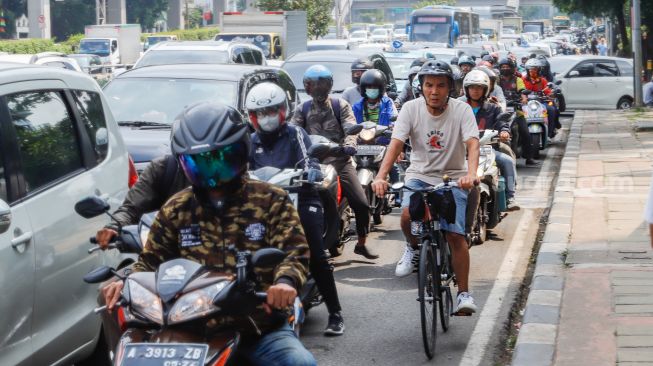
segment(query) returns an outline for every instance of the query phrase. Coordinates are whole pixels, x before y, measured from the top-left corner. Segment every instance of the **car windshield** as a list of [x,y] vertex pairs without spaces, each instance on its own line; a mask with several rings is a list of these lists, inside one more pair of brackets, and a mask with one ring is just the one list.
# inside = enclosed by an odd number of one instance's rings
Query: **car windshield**
[[353,85],[351,81],[351,61],[344,62],[333,62],[335,61],[325,62],[316,61],[310,62],[288,62],[284,63],[282,68],[289,73],[291,78],[298,89],[303,90],[303,73],[311,66],[318,64],[324,65],[326,67],[333,73],[334,83],[332,91],[337,92],[341,92],[348,87]]
[[444,23],[425,23],[421,24],[417,23],[418,24],[414,24],[412,34],[412,41],[417,42],[426,42],[445,43],[449,43],[450,24]]
[[356,31],[352,33],[351,38],[366,38],[367,36],[367,32],[365,31]]
[[109,56],[110,52],[110,40],[97,40],[83,39],[80,43],[79,53],[93,54],[104,57]]
[[410,70],[410,66],[414,59],[412,58],[399,58],[385,57],[392,71],[392,73],[395,79],[408,79],[408,73]]
[[141,59],[135,66],[136,67],[177,64],[224,64],[228,63],[228,55],[227,51],[205,50],[192,50],[177,50],[173,51],[151,50],[145,53]]
[[247,43],[253,44],[260,48],[264,53],[267,58],[270,52],[271,44],[271,38],[269,34],[218,34],[215,38],[216,42],[217,41],[221,40],[230,42],[231,41]]
[[387,35],[387,31],[384,29],[378,29],[376,30],[371,34],[376,35],[383,35],[383,36]]
[[192,104],[203,101],[211,101],[233,106],[237,106],[237,82],[212,80],[162,78],[116,78],[106,86],[103,91],[107,98],[110,107],[117,122],[146,122],[172,124],[176,116],[186,107]]
[[348,45],[344,43],[336,43],[328,44],[330,43],[320,44],[321,43],[313,44],[309,43],[307,46],[307,51],[331,50],[346,50],[348,49]]
[[551,72],[560,74],[568,70],[579,61],[576,59],[571,59],[564,57],[553,57],[548,59],[551,67]]

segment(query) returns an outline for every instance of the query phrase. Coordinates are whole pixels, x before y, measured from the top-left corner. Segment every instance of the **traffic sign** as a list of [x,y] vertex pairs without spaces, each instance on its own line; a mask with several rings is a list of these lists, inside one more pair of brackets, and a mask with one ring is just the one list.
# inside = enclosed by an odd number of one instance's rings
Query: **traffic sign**
[[44,15],[40,15],[38,18],[38,22],[42,24],[45,22],[45,17]]
[[398,49],[402,47],[403,45],[402,41],[396,40],[392,42],[392,46],[394,49]]

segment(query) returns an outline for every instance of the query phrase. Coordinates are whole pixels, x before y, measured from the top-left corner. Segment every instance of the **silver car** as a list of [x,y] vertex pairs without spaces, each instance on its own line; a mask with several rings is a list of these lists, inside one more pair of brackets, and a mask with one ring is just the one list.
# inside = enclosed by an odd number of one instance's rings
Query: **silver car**
[[101,318],[93,313],[97,297],[97,287],[83,283],[82,278],[88,271],[103,264],[119,266],[119,254],[114,251],[88,253],[90,236],[107,223],[107,218],[85,219],[75,213],[74,206],[77,201],[89,195],[98,195],[107,199],[115,207],[120,204],[128,188],[129,162],[120,134],[98,84],[86,74],[48,67],[0,63],[0,149],[2,158],[0,162],[0,291],[0,365],[39,365],[98,364],[107,359],[106,347],[101,340]]

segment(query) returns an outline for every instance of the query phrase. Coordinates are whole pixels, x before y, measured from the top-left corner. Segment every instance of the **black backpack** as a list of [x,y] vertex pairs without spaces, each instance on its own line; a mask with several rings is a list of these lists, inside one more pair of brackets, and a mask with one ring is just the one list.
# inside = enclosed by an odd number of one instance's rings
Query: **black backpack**
[[[335,117],[341,126],[341,109],[339,97],[329,96],[331,103],[332,108],[334,112]],[[302,105],[302,109],[301,114],[305,122],[307,120],[307,116],[312,106],[312,98]]]

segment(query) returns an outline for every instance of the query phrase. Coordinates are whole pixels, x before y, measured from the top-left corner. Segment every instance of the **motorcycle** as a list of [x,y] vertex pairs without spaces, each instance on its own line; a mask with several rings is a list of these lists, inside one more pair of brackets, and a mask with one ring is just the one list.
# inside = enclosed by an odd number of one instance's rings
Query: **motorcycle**
[[480,154],[477,175],[480,181],[479,187],[480,195],[471,234],[471,242],[476,245],[481,244],[487,240],[487,230],[496,227],[502,218],[502,213],[506,211],[506,206],[505,183],[500,175],[500,171],[496,164],[496,158],[495,149],[497,149],[500,142],[498,136],[500,131],[492,130],[481,131],[482,136],[479,141],[480,147]]
[[540,150],[543,150],[547,146],[548,140],[548,121],[546,105],[541,100],[542,96],[538,93],[528,92],[528,100],[527,104],[522,106],[522,111],[524,112],[527,123],[534,152],[534,158],[539,159],[540,157]]
[[383,221],[383,215],[389,214],[391,210],[388,197],[378,198],[372,189],[371,184],[379,169],[387,150],[387,146],[378,144],[376,140],[380,137],[390,138],[391,134],[391,130],[386,126],[382,126],[372,122],[362,122],[362,130],[358,136],[358,145],[355,157],[355,162],[359,180],[367,197],[371,212],[372,218],[371,222],[375,225],[380,225]]

